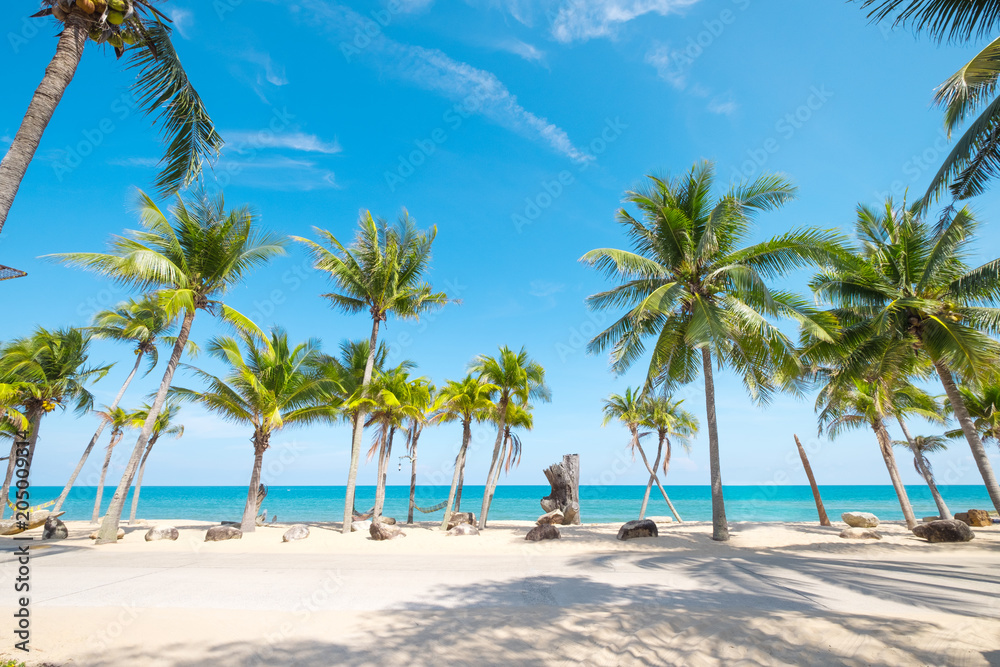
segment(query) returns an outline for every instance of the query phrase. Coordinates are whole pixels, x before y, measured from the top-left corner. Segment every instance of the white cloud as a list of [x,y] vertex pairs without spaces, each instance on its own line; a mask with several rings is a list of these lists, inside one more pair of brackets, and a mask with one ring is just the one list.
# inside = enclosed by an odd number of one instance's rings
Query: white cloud
[[240,132],[225,132],[221,134],[227,142],[235,145],[244,144],[255,147],[264,148],[281,148],[304,152],[325,154],[330,155],[342,152],[342,148],[337,139],[327,142],[314,135],[297,132],[278,134],[269,131],[255,132]]
[[545,52],[532,45],[517,39],[512,39],[501,42],[497,45],[499,49],[515,54],[530,62],[544,62],[546,56]]
[[717,97],[710,101],[707,108],[710,113],[729,116],[736,112],[739,108],[739,105],[729,97]]
[[368,42],[356,43],[357,31],[376,24],[348,8],[321,0],[303,0],[304,13],[315,26],[328,32],[338,51],[353,61],[357,59],[373,59],[380,70],[420,87],[440,94],[467,109],[480,114],[507,129],[543,141],[555,151],[577,162],[583,163],[592,159],[572,143],[565,131],[547,120],[523,108],[516,98],[494,74],[455,60],[439,50],[399,43],[385,36],[380,29]]
[[663,79],[679,90],[683,90],[686,86],[686,80],[682,63],[670,49],[668,44],[657,44],[645,54],[645,62],[655,68],[659,77]]
[[193,26],[194,18],[191,11],[179,8],[172,8],[166,13],[173,23],[172,27],[185,39],[190,39],[190,31]]
[[654,13],[661,15],[678,13],[700,0],[569,0],[561,5],[552,23],[551,30],[553,37],[560,42],[582,41],[594,38],[614,36],[619,26],[645,14]]
[[243,58],[250,63],[257,65],[261,68],[257,76],[257,83],[262,84],[265,82],[275,86],[283,86],[289,83],[285,73],[285,68],[275,64],[270,54],[252,50],[243,53]]
[[530,284],[529,294],[539,298],[549,298],[556,294],[565,290],[566,285],[561,283],[554,283],[541,280],[533,280]]

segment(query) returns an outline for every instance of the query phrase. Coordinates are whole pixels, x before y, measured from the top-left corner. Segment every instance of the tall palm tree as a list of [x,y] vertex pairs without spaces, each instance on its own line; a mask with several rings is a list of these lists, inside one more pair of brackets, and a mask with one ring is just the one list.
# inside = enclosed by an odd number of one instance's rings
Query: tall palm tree
[[200,173],[203,160],[217,155],[224,143],[218,134],[197,92],[189,80],[170,38],[169,18],[153,6],[154,0],[123,0],[125,11],[85,11],[97,5],[109,6],[104,0],[69,3],[64,0],[42,0],[42,10],[33,16],[54,16],[62,27],[56,50],[32,99],[20,127],[0,165],[0,232],[3,227],[16,194],[44,133],[64,93],[74,76],[88,37],[97,42],[113,46],[117,56],[127,55],[129,68],[138,71],[131,86],[139,107],[148,115],[155,115],[167,146],[161,162],[164,166],[155,183],[163,196],[193,182]]
[[[976,390],[963,386],[959,389],[975,428],[983,443],[991,442],[1000,446],[1000,384],[993,382]],[[949,431],[946,435],[950,437],[964,437],[964,434],[961,429],[957,431]],[[947,404],[947,410],[952,411],[951,404]]]
[[453,477],[441,527],[443,531],[447,529],[453,512],[460,511],[456,493],[464,474],[467,449],[471,439],[471,426],[474,421],[479,422],[487,420],[494,407],[491,397],[499,388],[470,374],[460,381],[447,381],[440,391],[435,404],[437,420],[443,423],[459,421],[462,427],[462,440],[455,462]]
[[[314,229],[321,239],[321,244],[298,236],[293,238],[307,245],[314,260],[314,267],[329,274],[338,291],[322,295],[336,308],[354,314],[367,311],[373,320],[367,358],[361,385],[367,387],[372,377],[380,325],[391,314],[403,319],[418,319],[420,315],[445,304],[448,297],[443,293],[435,293],[424,279],[431,257],[431,248],[436,235],[436,226],[425,232],[417,229],[405,210],[397,223],[391,227],[384,219],[375,220],[368,210],[360,216],[357,233],[351,246],[346,247],[329,231]],[[346,534],[350,532],[365,413],[363,404],[356,414],[352,437],[351,460],[347,483],[342,531]]]
[[539,363],[531,359],[523,347],[517,353],[505,346],[501,346],[497,357],[481,355],[472,362],[468,370],[483,382],[496,386],[494,398],[497,434],[485,488],[478,529],[484,529],[501,469],[501,453],[504,442],[507,412],[511,403],[526,405],[532,398],[549,402],[551,393],[545,382],[545,370]]
[[728,540],[721,475],[713,364],[736,371],[754,401],[766,402],[776,387],[787,386],[803,371],[796,348],[773,320],[789,317],[817,335],[830,337],[831,318],[816,311],[807,301],[792,293],[767,287],[766,280],[779,278],[795,269],[828,262],[840,255],[842,238],[832,230],[797,229],[753,245],[745,245],[758,213],[775,210],[794,197],[795,187],[782,176],[765,174],[750,182],[732,185],[719,199],[713,199],[714,165],[701,161],[682,177],[667,180],[650,175],[648,184],[625,194],[625,200],[639,209],[639,218],[620,208],[617,218],[632,244],[632,251],[607,248],[593,250],[580,259],[621,284],[587,299],[594,310],[628,308],[624,315],[590,342],[588,352],[599,353],[610,348],[612,370],[620,375],[645,353],[645,338],[656,337],[647,373],[647,387],[663,383],[670,385],[690,382],[704,373],[713,507],[713,540]]
[[97,413],[106,423],[110,424],[112,428],[110,441],[106,450],[106,455],[102,467],[96,491],[95,502],[92,514],[92,523],[97,523],[99,518],[106,476],[114,448],[122,439],[126,430],[134,425],[134,415],[120,407],[111,408],[107,407]]
[[211,197],[201,193],[178,199],[169,218],[146,194],[140,193],[141,230],[128,231],[126,236],[113,236],[107,253],[68,253],[51,256],[64,263],[92,271],[117,283],[147,291],[155,289],[158,301],[170,317],[182,316],[180,327],[162,379],[140,434],[99,531],[98,544],[115,543],[127,492],[164,403],[176,369],[190,337],[191,328],[197,311],[204,310],[244,331],[260,332],[247,317],[217,299],[243,281],[251,271],[266,264],[272,257],[284,253],[285,240],[260,230],[257,218],[247,206],[226,211],[223,195]]
[[697,434],[699,426],[698,420],[694,415],[680,407],[683,400],[675,400],[670,394],[660,394],[648,397],[641,403],[644,414],[642,425],[655,431],[657,438],[657,451],[652,468],[652,473],[646,487],[639,517],[644,518],[653,482],[657,484],[671,512],[680,524],[682,520],[666,493],[656,473],[662,457],[664,480],[668,472],[672,454],[672,438],[687,451],[690,451],[690,439]]
[[[995,307],[1000,290],[1000,258],[970,270],[965,260],[974,248],[977,221],[966,207],[941,219],[933,228],[924,221],[920,205],[908,206],[905,201],[897,207],[890,198],[880,210],[859,205],[856,229],[860,249],[836,266],[820,272],[811,283],[818,298],[833,304],[837,316],[858,340],[890,338],[933,366],[938,375],[977,464],[994,506],[1000,511],[1000,487],[955,379],[956,374],[970,387],[991,383],[997,374],[996,360],[1000,355],[1000,344],[990,336],[1000,333],[1000,308]],[[865,367],[871,360],[859,354],[854,363]]]
[[[908,380],[899,380],[893,385],[894,393],[892,398],[895,408],[894,413],[905,439],[903,442],[909,447],[914,457],[914,464],[917,471],[925,481],[937,507],[940,519],[951,520],[953,517],[935,482],[932,470],[927,459],[921,452],[917,438],[911,435],[906,417],[918,416],[932,423],[945,424],[944,411],[938,400],[916,387]],[[926,374],[921,373],[920,379],[926,379]]]
[[[894,445],[908,448],[914,456],[914,466],[916,470],[925,480],[932,492],[937,503],[940,496],[934,479],[933,468],[926,454],[947,450],[947,438],[943,436],[912,436],[907,432],[905,441],[894,441]],[[942,499],[938,505],[940,518],[949,520],[953,517]],[[944,509],[940,510],[943,504]]]
[[[129,521],[130,526],[135,523],[141,488],[147,461],[153,447],[162,435],[170,436],[176,438],[182,438],[185,426],[173,423],[181,406],[168,400],[161,410],[154,425],[150,439],[143,454],[133,488],[133,495]],[[133,428],[141,428],[145,421],[151,408],[150,404],[146,404],[133,414]]]
[[522,451],[522,444],[520,436],[514,429],[532,430],[534,424],[532,408],[530,404],[509,403],[507,408],[507,412],[504,423],[504,440],[500,458],[505,474],[509,474],[510,470],[516,468],[520,462]]
[[414,411],[407,426],[406,452],[411,464],[411,472],[407,524],[412,524],[416,505],[416,486],[418,442],[425,426],[434,421],[434,402],[437,390],[431,381],[422,377],[411,381],[408,391],[408,400]]
[[[170,318],[153,298],[146,297],[138,301],[133,299],[118,305],[113,309],[100,312],[95,316],[94,325],[88,330],[97,338],[134,344],[135,364],[106,412],[114,411],[134,378],[143,360],[148,358],[147,375],[155,366],[158,359],[157,343],[174,327],[176,318]],[[58,512],[62,506],[108,422],[102,415],[96,430],[53,508],[53,512]]]
[[170,392],[179,398],[196,401],[228,421],[253,428],[254,459],[241,526],[243,533],[255,531],[257,511],[257,493],[260,483],[263,455],[268,448],[273,433],[287,426],[302,425],[333,419],[335,409],[325,400],[331,391],[330,382],[316,367],[320,341],[312,339],[293,347],[289,345],[286,332],[273,327],[268,338],[259,341],[249,333],[242,334],[239,342],[231,337],[214,338],[209,344],[208,353],[228,368],[225,377],[221,379],[199,369],[191,370],[208,385],[203,392],[177,387]]
[[[92,409],[94,398],[85,385],[100,380],[108,371],[111,366],[95,367],[87,366],[91,336],[86,332],[75,328],[51,330],[38,327],[31,336],[13,340],[0,349],[0,377],[5,378],[10,390],[16,391],[16,398],[7,397],[22,409],[23,421],[27,422],[28,466],[29,472],[38,439],[41,421],[44,415],[59,407],[64,409],[71,403],[78,414],[84,414]],[[3,506],[0,510],[0,519],[4,516],[16,459],[14,450],[16,438],[8,462],[7,472],[0,495]]]

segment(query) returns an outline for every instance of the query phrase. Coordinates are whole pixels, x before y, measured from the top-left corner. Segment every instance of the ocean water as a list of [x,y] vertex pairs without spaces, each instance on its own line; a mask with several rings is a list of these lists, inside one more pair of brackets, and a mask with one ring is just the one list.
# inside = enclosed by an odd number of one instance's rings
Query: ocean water
[[[247,487],[149,487],[142,489],[137,517],[150,520],[179,519],[216,521],[240,519],[247,495]],[[796,522],[817,520],[816,508],[809,486],[757,486],[724,486],[727,516],[730,521]],[[276,515],[282,524],[303,521],[339,521],[343,517],[344,486],[283,486],[273,485],[263,505],[270,518]],[[884,520],[902,520],[901,509],[891,486],[821,486],[820,490],[827,513],[834,521],[845,511],[871,511]],[[637,517],[645,486],[581,486],[581,515],[584,523],[623,522]],[[547,486],[499,486],[489,516],[497,520],[535,520],[542,512],[539,500],[550,492]],[[710,521],[711,517],[710,486],[667,486],[667,492],[683,520]],[[993,510],[983,485],[941,486],[940,490],[953,513],[973,508]],[[90,519],[97,490],[93,487],[74,488],[64,506],[66,520]],[[409,487],[389,486],[384,514],[406,521]],[[917,518],[938,513],[926,486],[906,486]],[[427,486],[417,488],[416,505],[430,507],[447,499],[449,487]],[[483,486],[465,486],[460,509],[480,513]],[[364,513],[374,505],[375,486],[358,486],[356,509]],[[56,498],[62,489],[58,487],[31,487],[32,505]],[[669,515],[669,510],[654,486],[647,515]],[[428,514],[416,513],[415,520],[441,519],[443,510]],[[114,487],[105,490],[102,512],[107,507]],[[131,494],[124,510],[126,519],[131,505]]]

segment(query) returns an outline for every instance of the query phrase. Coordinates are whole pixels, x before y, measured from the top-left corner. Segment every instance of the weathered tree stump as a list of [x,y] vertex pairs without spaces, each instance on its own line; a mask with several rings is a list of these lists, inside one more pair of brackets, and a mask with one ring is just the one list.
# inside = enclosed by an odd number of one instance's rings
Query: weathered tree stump
[[564,517],[562,525],[580,524],[579,485],[580,471],[579,454],[563,455],[563,462],[554,464],[543,471],[551,487],[551,491],[549,495],[541,499],[541,505],[547,514],[558,509]]

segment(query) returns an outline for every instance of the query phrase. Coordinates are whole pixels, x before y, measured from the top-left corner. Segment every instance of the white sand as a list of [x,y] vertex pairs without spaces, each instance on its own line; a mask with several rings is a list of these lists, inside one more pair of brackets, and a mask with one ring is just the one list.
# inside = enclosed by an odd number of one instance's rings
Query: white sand
[[[87,537],[93,527],[83,522],[70,523],[71,538],[33,548],[32,649],[27,664],[179,666],[294,665],[715,665],[720,664],[973,665],[1000,664],[1000,526],[977,529],[974,542],[955,545],[929,544],[912,536],[901,524],[882,524],[880,543],[840,540],[839,529],[806,524],[733,524],[730,544],[712,543],[710,524],[695,522],[661,528],[660,538],[618,542],[616,524],[563,527],[560,541],[525,543],[529,522],[499,522],[478,537],[447,537],[428,524],[406,528],[407,538],[375,543],[364,534],[341,535],[334,525],[312,524],[309,539],[284,545],[279,539],[286,526],[262,528],[238,541],[203,543],[207,523],[174,522],[182,534],[177,542],[144,542],[146,526],[130,528],[120,544],[94,547]],[[8,620],[13,598],[12,540],[4,537],[0,584],[6,591],[0,611]],[[0,652],[10,652],[10,632],[4,629]]]

